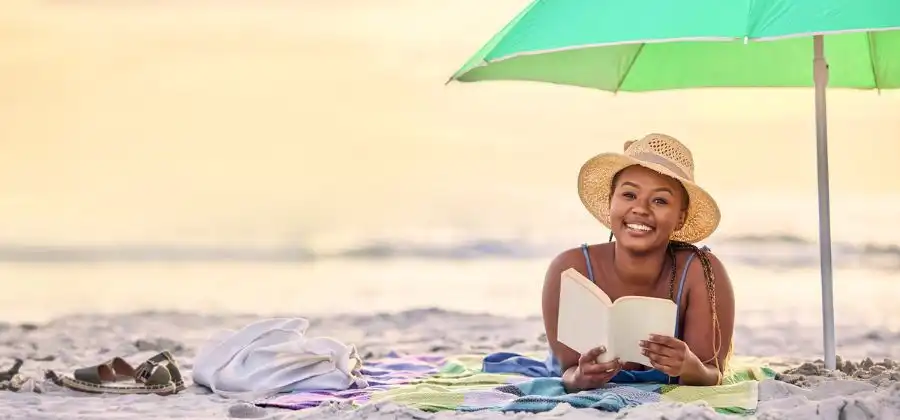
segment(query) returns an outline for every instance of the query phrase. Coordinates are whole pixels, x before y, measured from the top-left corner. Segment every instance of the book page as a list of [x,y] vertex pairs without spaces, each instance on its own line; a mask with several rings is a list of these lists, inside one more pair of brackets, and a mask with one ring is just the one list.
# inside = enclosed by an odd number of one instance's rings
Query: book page
[[610,312],[610,342],[609,347],[614,355],[619,357],[623,362],[634,362],[650,367],[650,360],[641,353],[639,341],[648,339],[650,334],[656,334],[674,336],[677,314],[677,306],[672,300],[647,297],[631,296],[625,296],[615,302]]
[[[573,276],[569,269],[560,278],[560,290],[557,332],[557,340],[580,354],[584,353],[601,345],[609,346],[608,342],[610,309],[591,287],[599,292],[599,288],[577,272]],[[602,362],[608,357],[601,357]]]
[[612,306],[613,303],[606,293],[589,279],[573,268],[570,268],[561,273],[561,280],[567,278],[574,281],[582,286],[586,292],[593,294],[598,299],[602,301],[607,306]]

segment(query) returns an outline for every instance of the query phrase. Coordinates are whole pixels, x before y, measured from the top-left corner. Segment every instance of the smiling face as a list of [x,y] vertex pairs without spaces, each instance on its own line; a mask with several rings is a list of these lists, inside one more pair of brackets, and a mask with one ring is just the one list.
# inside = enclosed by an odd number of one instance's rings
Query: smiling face
[[665,247],[674,231],[681,227],[684,222],[688,201],[688,197],[681,183],[676,180],[644,167],[635,165],[624,169],[614,176],[610,201],[610,218],[611,226],[617,242],[630,251],[639,254]]

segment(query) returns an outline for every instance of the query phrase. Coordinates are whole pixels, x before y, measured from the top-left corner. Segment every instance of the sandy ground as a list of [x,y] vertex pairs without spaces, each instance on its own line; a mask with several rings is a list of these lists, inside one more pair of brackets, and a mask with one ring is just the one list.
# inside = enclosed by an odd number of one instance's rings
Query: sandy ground
[[[527,1],[434,0],[259,2],[54,1],[8,0],[0,8],[0,170],[4,188],[0,224],[5,239],[24,242],[108,243],[171,240],[243,244],[288,241],[322,225],[354,231],[375,226],[391,230],[413,218],[429,225],[441,220],[435,209],[451,209],[460,223],[545,219],[535,203],[555,203],[557,190],[571,197],[572,172],[589,154],[620,147],[622,140],[655,129],[690,137],[712,192],[727,192],[742,184],[768,193],[774,184],[785,191],[814,191],[812,92],[807,90],[768,92],[701,92],[619,96],[522,84],[442,85],[446,77]],[[45,368],[67,372],[120,355],[135,363],[166,347],[189,369],[199,345],[217,329],[241,327],[256,316],[144,313],[133,315],[91,315],[61,318],[40,324],[0,324],[0,368],[24,358],[23,376],[37,378],[18,392],[0,391],[0,419],[221,418],[231,416],[278,418],[523,418],[531,415],[424,413],[373,405],[357,412],[258,410],[213,396],[195,387],[175,396],[89,396],[65,391],[40,381]],[[5,283],[0,312],[47,313],[84,304],[94,310],[185,305],[196,310],[199,296],[231,309],[243,305],[297,308],[310,289],[300,289],[304,273],[286,272],[261,279],[258,273],[229,267],[218,275],[172,277],[166,270],[137,280],[131,268],[104,267],[108,274],[72,269],[27,274],[31,268],[4,271]],[[781,368],[800,367],[780,380],[762,383],[759,418],[890,418],[900,415],[895,363],[874,363],[897,354],[900,339],[889,312],[890,286],[858,290],[857,283],[844,282],[838,297],[872,313],[868,319],[844,309],[838,319],[841,353],[862,366],[841,366],[847,373],[828,373],[799,359],[772,360]],[[357,345],[365,356],[378,357],[392,350],[415,352],[531,351],[544,349],[539,319],[425,310],[386,315],[315,316],[312,334],[329,335]],[[836,239],[874,233],[894,241],[893,229],[870,229],[873,211],[894,208],[881,199],[864,206],[837,191],[896,191],[900,177],[883,175],[900,144],[879,141],[900,132],[893,113],[900,95],[834,91],[829,102],[835,217],[862,220],[864,230],[836,224]],[[798,307],[797,282],[779,282],[778,296],[749,299],[737,330],[739,355],[813,355],[821,342],[819,326],[799,319],[819,312]],[[629,419],[716,417],[702,408],[649,405],[628,412]],[[774,229],[790,230],[815,213],[807,207],[766,219]],[[508,288],[472,281],[455,292],[509,295]],[[403,294],[438,295],[412,271]],[[559,410],[538,417],[597,418],[612,414]],[[754,198],[723,202],[723,210],[733,215]],[[781,278],[742,276],[758,289]],[[371,295],[386,287],[376,282],[351,285]],[[285,285],[277,297],[262,283],[277,278]],[[866,214],[853,218],[840,211],[841,202]],[[143,288],[190,295],[175,300]],[[722,223],[757,227],[738,216]],[[528,296],[507,305],[531,308]],[[521,282],[504,267],[497,277]],[[320,275],[343,287],[342,278],[329,273]],[[507,207],[471,205],[491,200]],[[760,161],[779,169],[759,172]],[[735,154],[735,144],[754,144]],[[350,305],[371,310],[354,299]]]
[[[186,370],[190,370],[195,353],[204,340],[219,329],[239,327],[259,318],[254,316],[216,316],[169,313],[144,313],[118,316],[78,316],[55,320],[45,324],[0,324],[0,363],[7,367],[15,356],[25,359],[21,375],[30,378],[19,392],[1,391],[0,418],[56,419],[175,418],[195,419],[231,417],[284,418],[446,418],[524,418],[532,415],[489,413],[467,414],[446,413],[430,414],[394,406],[369,406],[351,413],[324,408],[297,412],[278,409],[262,409],[212,395],[197,386],[189,385],[188,391],[172,396],[93,396],[62,389],[41,379],[45,368],[66,372],[120,355],[135,363],[163,349],[171,350]],[[363,357],[380,357],[392,350],[414,353],[427,352],[455,353],[470,352],[489,352],[501,349],[517,351],[537,351],[545,348],[539,318],[508,318],[423,308],[391,314],[339,316],[312,318],[311,335],[328,335],[357,345]],[[827,372],[813,362],[801,364],[802,360],[766,359],[774,368],[785,372],[779,381],[765,381],[760,386],[759,418],[804,418],[843,419],[890,418],[900,415],[900,372],[896,362],[864,360],[860,363],[842,362],[842,372]],[[628,418],[716,418],[716,414],[701,407],[653,404],[629,410]],[[810,335],[816,332],[811,329],[792,331],[789,323],[772,318],[773,328],[742,331],[746,343],[765,342],[773,336]],[[535,417],[595,418],[616,416],[594,410],[561,409]],[[739,354],[752,356],[762,354],[767,350],[743,345]],[[859,348],[842,348],[846,353],[864,352],[866,344]],[[869,341],[884,341],[883,337],[871,337]],[[792,346],[787,344],[784,353],[789,354]]]

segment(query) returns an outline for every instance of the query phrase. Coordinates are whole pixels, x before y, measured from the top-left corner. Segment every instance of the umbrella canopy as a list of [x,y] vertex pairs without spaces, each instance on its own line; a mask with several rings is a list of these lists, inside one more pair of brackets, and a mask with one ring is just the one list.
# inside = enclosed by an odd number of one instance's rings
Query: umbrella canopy
[[819,236],[822,283],[823,336],[826,368],[835,369],[835,350],[825,88],[887,89],[900,88],[900,0],[534,0],[449,79],[464,82],[495,80],[522,80],[579,86],[609,91],[647,91],[710,87],[815,87],[819,215]]
[[530,4],[466,63],[451,79],[465,82],[491,80],[517,80],[545,82],[593,88],[609,91],[647,91],[704,87],[813,87],[813,34],[824,34],[825,53],[831,66],[829,87],[884,89],[900,88],[900,31],[890,31],[900,28],[900,0],[645,0],[537,0]]

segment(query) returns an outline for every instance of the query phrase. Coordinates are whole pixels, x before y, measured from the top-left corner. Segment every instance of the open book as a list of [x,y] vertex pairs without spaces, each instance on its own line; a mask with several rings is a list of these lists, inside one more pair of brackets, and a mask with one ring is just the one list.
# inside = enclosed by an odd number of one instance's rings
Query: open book
[[650,367],[650,360],[641,353],[639,341],[648,339],[649,334],[674,335],[677,315],[677,306],[672,300],[649,297],[635,296],[623,296],[613,303],[606,293],[576,270],[571,268],[561,274],[557,340],[580,354],[602,345],[608,350],[598,358],[598,362],[606,362],[618,357],[624,362],[634,362]]

